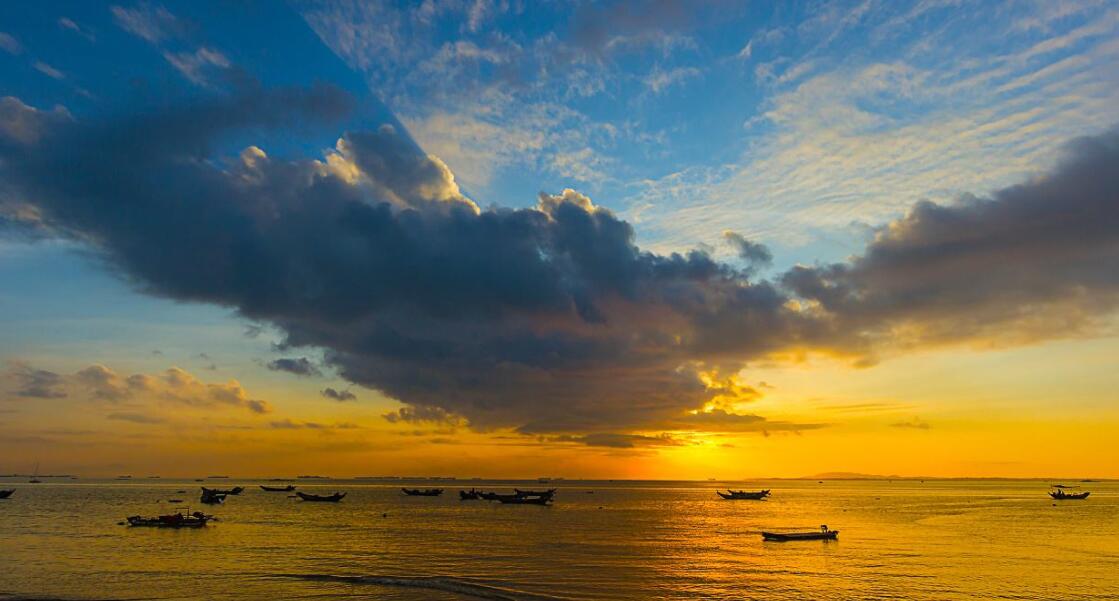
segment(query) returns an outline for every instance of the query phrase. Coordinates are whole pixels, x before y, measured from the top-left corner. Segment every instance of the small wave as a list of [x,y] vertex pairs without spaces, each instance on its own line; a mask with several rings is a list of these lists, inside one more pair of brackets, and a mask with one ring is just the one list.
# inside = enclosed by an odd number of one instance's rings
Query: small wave
[[480,584],[448,577],[435,576],[425,577],[409,577],[372,575],[350,576],[323,574],[278,574],[282,577],[313,581],[323,581],[417,588],[447,592],[496,601],[566,601],[564,597],[544,595],[500,587]]

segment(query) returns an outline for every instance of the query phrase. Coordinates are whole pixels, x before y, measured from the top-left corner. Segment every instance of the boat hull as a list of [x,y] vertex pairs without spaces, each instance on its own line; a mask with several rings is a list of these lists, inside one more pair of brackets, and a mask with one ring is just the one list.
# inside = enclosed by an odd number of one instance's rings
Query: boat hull
[[1052,499],[1057,500],[1082,500],[1087,499],[1091,492],[1084,492],[1082,493],[1076,493],[1072,494],[1064,493],[1049,493]]
[[313,502],[340,502],[346,495],[346,493],[337,493],[327,496],[314,495],[300,492],[296,492],[297,496],[304,501]]
[[763,540],[777,542],[784,542],[810,540],[837,540],[839,531],[819,532],[789,533],[773,533],[762,531]]

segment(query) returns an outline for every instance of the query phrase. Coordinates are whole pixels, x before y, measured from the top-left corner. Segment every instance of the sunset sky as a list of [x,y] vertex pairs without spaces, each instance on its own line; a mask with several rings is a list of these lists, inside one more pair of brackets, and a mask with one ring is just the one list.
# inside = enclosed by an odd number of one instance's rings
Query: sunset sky
[[385,2],[0,2],[0,473],[117,474],[288,476],[299,474],[682,479],[792,477],[835,471],[930,476],[1119,476],[1119,67],[1119,9],[1114,2],[799,2],[770,7],[744,2],[615,3],[429,0],[404,4]]

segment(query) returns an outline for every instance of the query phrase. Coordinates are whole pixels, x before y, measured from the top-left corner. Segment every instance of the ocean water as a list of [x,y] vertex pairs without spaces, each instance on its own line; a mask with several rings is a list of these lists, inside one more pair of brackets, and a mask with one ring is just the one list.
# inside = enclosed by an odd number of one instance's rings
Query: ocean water
[[[554,506],[514,506],[458,499],[458,488],[541,488],[537,483],[467,481],[414,484],[447,488],[442,498],[402,496],[398,483],[347,480],[295,482],[306,492],[349,492],[342,503],[304,503],[285,494],[264,492],[251,480],[209,481],[210,486],[246,485],[246,491],[221,506],[198,505],[198,482],[146,480],[112,482],[78,480],[32,484],[0,481],[0,488],[18,488],[13,497],[0,503],[0,599],[212,599],[216,597],[298,599],[918,599],[1119,599],[1119,482],[1081,483],[1093,495],[1086,501],[1052,502],[1046,495],[1049,481],[769,481],[730,484],[734,487],[771,488],[773,497],[765,501],[723,501],[714,494],[715,482],[552,482],[559,489]],[[176,497],[221,519],[200,531],[133,528],[117,525],[127,515],[171,512]],[[822,523],[840,531],[838,541],[762,542],[761,529],[818,528]]]

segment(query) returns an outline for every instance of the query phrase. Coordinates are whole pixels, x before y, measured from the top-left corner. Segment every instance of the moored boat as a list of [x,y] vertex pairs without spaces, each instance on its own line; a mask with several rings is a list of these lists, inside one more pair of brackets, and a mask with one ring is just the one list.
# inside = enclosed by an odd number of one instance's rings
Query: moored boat
[[223,495],[239,495],[244,489],[245,487],[237,486],[230,489],[212,489],[205,487],[201,487],[204,493]]
[[539,491],[523,490],[514,488],[515,493],[517,496],[528,497],[550,497],[554,496],[557,490],[554,488],[543,491]]
[[762,500],[770,495],[770,489],[765,489],[758,491],[737,491],[728,489],[726,493],[716,490],[716,493],[722,498],[728,500]]
[[1082,500],[1087,498],[1091,493],[1087,491],[1078,493],[1067,493],[1061,489],[1049,492],[1049,496],[1055,500]]
[[6,499],[10,497],[15,491],[15,489],[9,489],[7,490],[0,490],[0,499]]
[[265,491],[272,492],[292,492],[297,488],[293,485],[289,485],[280,487],[260,485],[260,488]]
[[129,526],[140,527],[183,528],[199,528],[205,526],[209,521],[213,521],[215,517],[199,512],[194,512],[190,514],[184,514],[180,513],[151,517],[131,516],[126,519]]
[[410,496],[438,496],[443,494],[444,490],[440,488],[422,489],[416,489],[402,488],[403,494]]
[[837,540],[839,530],[829,530],[827,525],[822,525],[819,531],[781,533],[762,531],[763,540],[769,541],[780,542],[807,540]]
[[331,495],[319,495],[300,492],[294,494],[304,501],[315,502],[338,502],[345,497],[347,493],[343,492],[337,492]]
[[201,503],[213,505],[225,503],[224,502],[227,496],[225,493],[220,493],[211,489],[203,487],[200,499]]
[[547,505],[553,501],[552,496],[525,496],[517,494],[507,495],[502,495],[498,494],[496,500],[503,504],[522,504]]
[[469,490],[471,491],[459,490],[460,500],[481,500],[481,496],[482,492],[474,489]]

